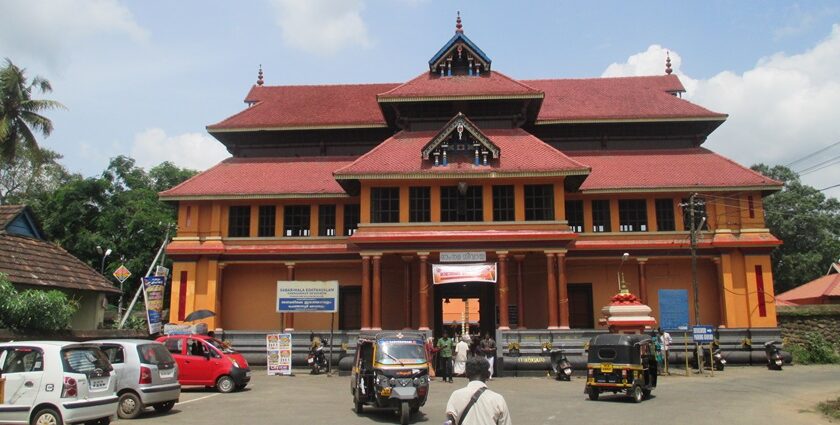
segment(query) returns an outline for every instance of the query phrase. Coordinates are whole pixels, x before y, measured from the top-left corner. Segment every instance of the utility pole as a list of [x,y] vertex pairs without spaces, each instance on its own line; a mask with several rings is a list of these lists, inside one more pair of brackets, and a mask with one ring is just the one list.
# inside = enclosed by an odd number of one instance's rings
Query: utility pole
[[[706,219],[704,216],[699,226],[695,220],[695,213],[697,193],[693,193],[689,199],[690,233],[691,270],[691,274],[694,302],[694,322],[695,326],[700,326],[700,320],[699,286],[697,279],[697,258],[696,254],[697,246],[697,233],[702,227]],[[696,352],[698,368],[701,373],[704,370],[702,346],[697,343]]]

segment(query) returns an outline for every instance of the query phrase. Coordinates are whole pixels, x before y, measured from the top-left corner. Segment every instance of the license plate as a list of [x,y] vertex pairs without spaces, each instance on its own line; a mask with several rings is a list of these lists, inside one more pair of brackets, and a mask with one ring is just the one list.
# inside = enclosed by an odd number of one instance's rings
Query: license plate
[[108,379],[106,378],[97,378],[95,379],[90,379],[89,384],[90,389],[102,389],[107,387],[108,383]]
[[307,360],[309,364],[313,364],[314,362],[315,361],[311,358],[307,359]]
[[159,370],[159,376],[162,378],[172,378],[174,375],[174,369],[170,369],[168,370]]
[[602,373],[612,373],[613,371],[613,365],[610,363],[605,363],[601,365],[601,369],[600,369]]
[[251,375],[251,371],[246,371],[245,374],[246,377],[250,377]]

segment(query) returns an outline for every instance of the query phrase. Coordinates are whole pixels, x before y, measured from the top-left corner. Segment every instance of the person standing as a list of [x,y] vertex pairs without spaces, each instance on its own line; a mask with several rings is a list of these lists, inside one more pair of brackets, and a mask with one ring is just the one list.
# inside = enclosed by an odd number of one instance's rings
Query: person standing
[[424,346],[426,351],[427,359],[429,363],[429,376],[430,380],[434,380],[436,364],[437,354],[436,354],[438,350],[435,346],[434,337],[430,336],[426,339]]
[[661,345],[662,355],[664,363],[665,374],[670,375],[668,363],[670,358],[668,357],[671,344],[672,344],[672,338],[668,332],[663,330],[659,327],[659,332],[661,341]]
[[438,340],[437,345],[439,350],[439,355],[441,359],[441,374],[444,382],[452,382],[452,370],[453,366],[452,362],[453,348],[453,341],[449,336],[449,331],[445,332],[443,337]]
[[467,359],[467,355],[469,351],[469,345],[467,342],[468,338],[467,336],[463,336],[456,345],[455,351],[454,362],[454,375],[461,376],[465,374],[465,367]]
[[489,377],[489,365],[486,358],[479,356],[473,356],[466,362],[466,375],[470,381],[466,387],[457,390],[452,393],[447,403],[446,410],[446,415],[450,424],[469,425],[511,425],[512,421],[506,402],[503,396],[487,388],[486,382]]
[[494,373],[494,368],[496,353],[496,345],[495,340],[491,337],[489,332],[486,332],[480,344],[480,349],[489,364],[489,377],[491,380]]

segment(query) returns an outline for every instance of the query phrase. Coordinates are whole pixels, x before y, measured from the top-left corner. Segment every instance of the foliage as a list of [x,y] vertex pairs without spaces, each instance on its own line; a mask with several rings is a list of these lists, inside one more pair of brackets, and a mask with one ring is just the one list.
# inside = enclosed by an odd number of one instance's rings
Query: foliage
[[0,278],[0,295],[2,299],[0,303],[0,326],[7,327],[20,332],[55,331],[67,328],[73,315],[78,309],[78,302],[68,298],[66,294],[57,290],[41,290],[33,289],[17,291],[3,274]]
[[769,196],[764,200],[765,220],[767,226],[773,234],[783,241],[783,245],[775,249],[771,255],[774,277],[774,287],[777,294],[783,292],[822,276],[828,268],[840,255],[840,201],[834,198],[828,198],[815,188],[802,184],[797,174],[783,166],[770,167],[759,163],[751,168],[771,178],[784,182],[784,188],[779,192]]
[[818,410],[827,416],[831,418],[836,420],[840,420],[840,398],[821,402],[817,405]]
[[827,316],[838,316],[838,320],[840,320],[840,304],[821,304],[819,305],[785,306],[777,306],[777,316],[792,317],[804,317]]
[[837,348],[825,340],[823,336],[815,332],[810,332],[806,334],[806,341],[803,345],[792,343],[789,348],[795,363],[804,364],[829,364],[840,363],[840,355],[837,351]]
[[39,147],[33,131],[49,136],[53,128],[52,121],[39,113],[46,110],[64,108],[61,103],[51,100],[32,99],[33,90],[37,90],[43,93],[49,93],[52,89],[49,81],[39,76],[34,77],[30,83],[25,74],[25,70],[15,65],[7,58],[4,67],[0,68],[0,155],[5,162],[13,161],[19,148],[25,148],[35,155],[40,153]]
[[18,149],[16,157],[12,160],[0,162],[0,204],[14,204],[23,203],[22,200],[39,198],[54,191],[61,185],[67,182],[71,177],[70,173],[58,162],[63,156],[48,149],[41,148],[39,153],[34,153],[26,147]]

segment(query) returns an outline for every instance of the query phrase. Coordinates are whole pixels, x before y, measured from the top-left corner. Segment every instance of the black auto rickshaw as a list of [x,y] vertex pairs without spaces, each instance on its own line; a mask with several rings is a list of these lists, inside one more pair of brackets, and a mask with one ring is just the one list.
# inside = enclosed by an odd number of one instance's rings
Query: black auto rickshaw
[[650,396],[652,390],[656,387],[657,375],[657,364],[653,344],[650,336],[631,334],[602,334],[591,339],[589,343],[587,369],[587,380],[585,391],[591,400],[597,400],[600,393],[609,391],[613,393],[624,392],[638,403]]
[[400,416],[402,424],[408,424],[411,415],[417,412],[426,403],[429,387],[429,365],[424,344],[424,334],[415,332],[381,332],[374,335],[361,335],[357,342],[355,362],[352,371],[351,390],[357,414],[361,413],[365,404],[381,408],[394,408]]

